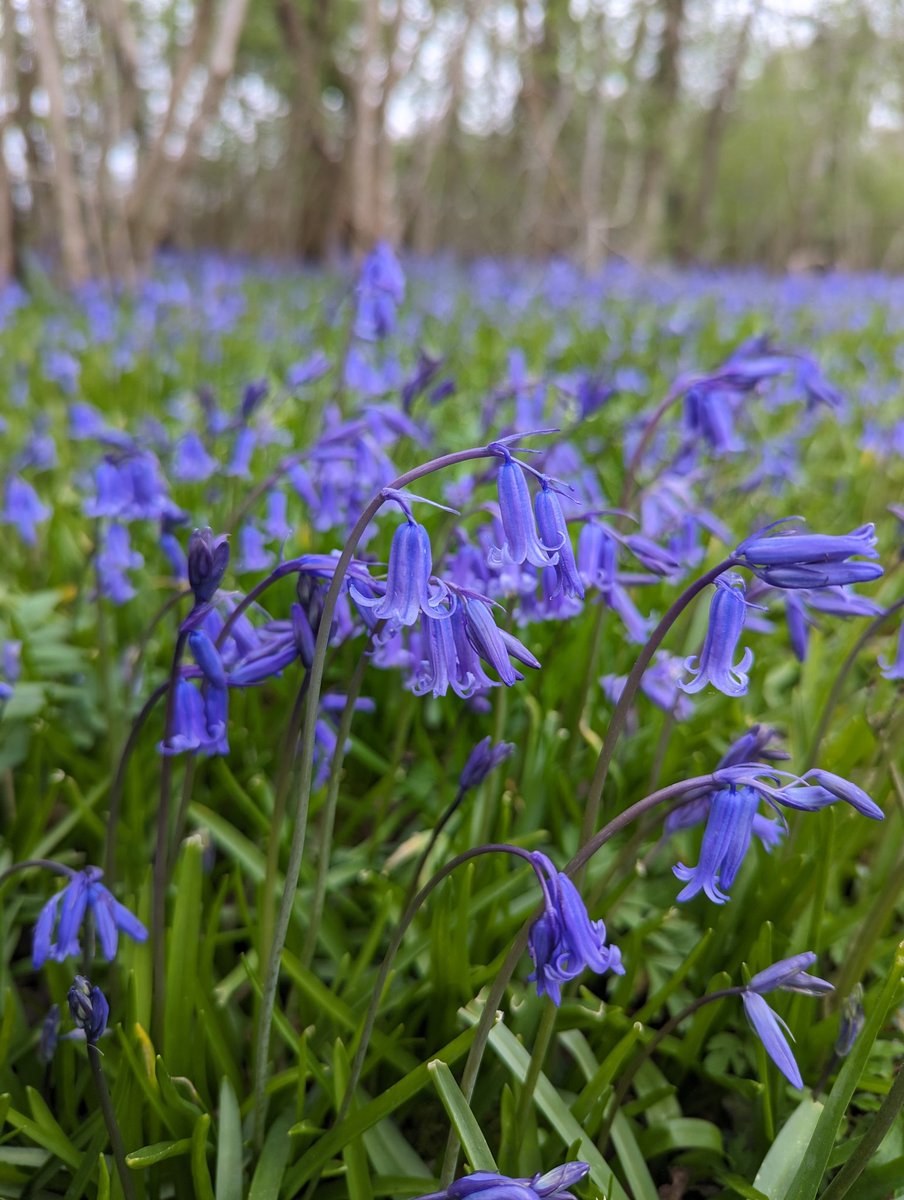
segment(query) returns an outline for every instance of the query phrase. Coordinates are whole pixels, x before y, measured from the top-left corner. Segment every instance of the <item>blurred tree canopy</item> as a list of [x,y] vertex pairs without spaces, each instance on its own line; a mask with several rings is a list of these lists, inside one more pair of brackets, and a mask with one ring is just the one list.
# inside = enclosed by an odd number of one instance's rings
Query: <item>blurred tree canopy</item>
[[759,263],[772,268],[904,268],[904,89],[904,2],[900,0],[425,0],[5,0],[0,16],[0,279],[17,271],[29,250],[53,253],[70,282],[102,274],[129,280],[165,245],[323,259],[385,237],[424,253],[570,255],[594,269],[610,254],[709,263]]

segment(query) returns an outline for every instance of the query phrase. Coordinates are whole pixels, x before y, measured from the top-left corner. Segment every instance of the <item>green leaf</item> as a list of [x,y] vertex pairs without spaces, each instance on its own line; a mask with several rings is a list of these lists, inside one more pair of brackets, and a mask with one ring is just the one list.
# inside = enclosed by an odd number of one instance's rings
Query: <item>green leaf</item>
[[191,1070],[192,1048],[197,1031],[193,1018],[201,922],[203,845],[200,836],[194,835],[185,840],[175,875],[175,903],[167,946],[164,1022],[164,1056],[171,1073],[180,1074]]
[[440,1099],[460,1139],[472,1170],[498,1172],[498,1167],[476,1119],[447,1064],[438,1059],[427,1064]]
[[269,1130],[255,1170],[247,1200],[278,1200],[283,1179],[291,1151],[291,1140],[289,1132],[293,1119],[292,1110],[286,1110],[276,1118]]
[[194,1200],[216,1200],[206,1160],[206,1154],[208,1135],[210,1127],[210,1114],[204,1113],[197,1120],[191,1139],[191,1172],[194,1190]]
[[638,1144],[631,1122],[621,1109],[615,1113],[611,1127],[611,1138],[630,1189],[636,1200],[659,1200],[659,1195],[646,1163],[645,1157]]
[[111,1190],[111,1181],[105,1158],[103,1154],[98,1154],[98,1179],[97,1200],[110,1200]]
[[[31,1141],[47,1150],[72,1169],[77,1169],[82,1157],[55,1122],[50,1126],[41,1124],[12,1108],[8,1108],[6,1114],[6,1122],[18,1130]],[[8,1097],[4,1096],[3,1100],[8,1102]]]
[[145,1169],[172,1158],[179,1157],[190,1153],[192,1148],[192,1138],[183,1138],[176,1140],[169,1140],[152,1144],[126,1154],[126,1163],[132,1169],[138,1170]]
[[215,1191],[217,1200],[241,1200],[243,1192],[242,1178],[243,1149],[241,1116],[234,1090],[228,1078],[224,1077],[221,1084],[218,1124],[216,1179]]
[[827,1167],[832,1148],[842,1119],[868,1061],[874,1043],[897,996],[904,970],[904,942],[897,947],[890,972],[867,1021],[844,1064],[828,1097],[793,1181],[782,1200],[814,1200]]
[[769,1200],[783,1200],[813,1134],[824,1105],[806,1096],[785,1123],[766,1155],[753,1181],[755,1187],[767,1196]]
[[[346,1170],[346,1183],[349,1200],[373,1200],[366,1148],[362,1136],[350,1140],[343,1149],[342,1155]],[[348,1085],[350,1069],[348,1055],[343,1043],[337,1038],[334,1049],[334,1100],[338,1107]],[[353,1100],[352,1112],[355,1106]]]
[[650,1126],[638,1136],[638,1143],[644,1155],[648,1159],[666,1153],[694,1150],[720,1155],[724,1153],[722,1133],[713,1123],[702,1119],[682,1117]]
[[[378,1097],[348,1115],[341,1125],[329,1131],[308,1150],[287,1178],[287,1192],[293,1196],[313,1177],[351,1140],[389,1115],[431,1082],[427,1062],[420,1065]],[[460,1035],[433,1056],[451,1065],[467,1052],[475,1036],[476,1028],[471,1028]],[[627,1200],[622,1193],[617,1200]]]
[[[576,1120],[557,1090],[545,1075],[540,1073],[534,1093],[534,1102],[558,1134],[565,1146],[577,1145],[579,1157],[590,1164],[590,1178],[594,1185],[601,1190],[608,1200],[629,1200],[613,1171],[582,1127]],[[502,1061],[520,1083],[526,1079],[530,1061],[529,1053],[504,1024],[498,1023],[490,1034],[489,1043]],[[477,1021],[478,1015],[473,1008],[463,1010],[468,1020]]]

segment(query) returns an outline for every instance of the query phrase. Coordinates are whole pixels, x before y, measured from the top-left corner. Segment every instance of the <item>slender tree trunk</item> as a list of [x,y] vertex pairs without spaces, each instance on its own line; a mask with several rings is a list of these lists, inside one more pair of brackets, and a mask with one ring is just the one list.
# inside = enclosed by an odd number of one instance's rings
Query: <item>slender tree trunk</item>
[[57,212],[58,232],[64,276],[69,284],[76,285],[86,281],[90,274],[87,239],[81,209],[75,164],[70,148],[65,109],[65,99],[61,66],[53,29],[52,12],[49,0],[31,0],[30,9],[33,21],[35,49],[40,79],[48,97],[48,125],[54,160],[53,196]]
[[9,11],[3,20],[2,35],[0,39],[0,290],[15,276],[16,265],[15,244],[15,216],[12,200],[12,183],[2,149],[6,129],[9,124],[9,114],[13,112],[16,80],[15,71],[15,39],[11,16]]
[[700,165],[696,191],[689,210],[682,241],[684,257],[699,253],[700,244],[706,239],[710,213],[717,186],[722,145],[729,120],[731,107],[736,95],[741,72],[747,53],[751,29],[762,0],[753,0],[740,26],[734,49],[725,71],[718,91],[704,119]]
[[379,102],[374,95],[379,85],[378,64],[380,33],[379,0],[362,0],[363,12],[363,40],[356,77],[354,104],[354,132],[351,151],[352,231],[355,249],[362,253],[381,235],[377,178],[378,120]]
[[650,257],[660,234],[663,219],[667,158],[671,122],[679,87],[678,63],[685,11],[685,0],[661,0],[660,7],[664,24],[655,73],[650,83],[644,122],[644,143],[637,201],[635,253],[642,261]]

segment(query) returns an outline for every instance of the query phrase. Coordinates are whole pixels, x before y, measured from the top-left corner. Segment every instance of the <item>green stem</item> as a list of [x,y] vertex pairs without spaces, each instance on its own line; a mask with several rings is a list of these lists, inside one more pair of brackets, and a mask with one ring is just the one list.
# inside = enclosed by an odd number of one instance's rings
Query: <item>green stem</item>
[[521,1091],[514,1124],[514,1128],[519,1131],[525,1130],[532,1104],[536,1085],[543,1070],[554,1032],[559,1010],[555,1003],[547,997],[535,1037],[527,1072]]
[[815,763],[832,715],[839,700],[843,686],[862,649],[891,616],[904,608],[904,598],[901,598],[882,613],[874,618],[859,637],[836,675],[822,711],[807,759],[807,767],[811,768]]
[[336,812],[346,746],[350,733],[357,700],[360,694],[366,669],[369,662],[372,642],[370,638],[365,645],[347,689],[346,699],[338,727],[336,745],[331,764],[325,803],[321,815],[320,833],[317,850],[317,867],[310,916],[301,958],[305,967],[309,967],[315,953],[324,908]]
[[595,1142],[604,1155],[614,1117],[623,1103],[632,1082],[638,1071],[652,1055],[665,1038],[672,1034],[683,1021],[708,1003],[731,996],[743,995],[744,988],[739,987],[719,990],[697,998],[658,1029],[628,1065],[619,1080],[619,1084],[612,1099],[607,1107],[607,1117]]
[[842,1200],[868,1165],[871,1158],[893,1125],[904,1104],[904,1068],[899,1068],[891,1088],[869,1125],[866,1132],[845,1164],[821,1195],[820,1200]]
[[[535,913],[524,924],[515,939],[487,995],[463,1072],[460,1086],[466,1101],[470,1101],[491,1030],[506,989],[528,944],[529,932],[535,918]],[[717,782],[711,774],[670,785],[647,796],[616,816],[584,845],[566,866],[563,872],[573,878],[600,848],[629,824],[659,805],[675,800],[688,803],[703,790],[712,788]],[[453,1128],[449,1133],[441,1177],[442,1186],[448,1187],[455,1173],[460,1145],[456,1132]]]
[[586,843],[591,836],[598,820],[602,794],[615,748],[640,685],[643,675],[672,625],[697,595],[726,571],[737,564],[731,557],[724,560],[695,580],[673,603],[661,619],[635,661],[610,720],[591,783],[585,810],[580,842]]
[[[152,927],[153,1011],[154,1038],[158,1046],[163,1046],[163,1025],[166,969],[165,936],[166,896],[169,878],[168,862],[169,832],[172,784],[173,754],[163,754],[161,766],[160,797],[156,820],[156,843],[153,870]],[[174,723],[176,686],[181,658],[188,635],[181,628],[176,640],[168,683],[163,745],[167,747]]]

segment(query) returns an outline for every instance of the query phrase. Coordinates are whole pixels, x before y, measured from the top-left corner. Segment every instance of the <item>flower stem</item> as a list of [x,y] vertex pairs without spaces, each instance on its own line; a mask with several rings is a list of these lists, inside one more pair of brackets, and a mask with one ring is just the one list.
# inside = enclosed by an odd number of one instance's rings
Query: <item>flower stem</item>
[[736,563],[733,559],[727,558],[693,581],[673,603],[656,626],[637,658],[610,719],[603,745],[598,758],[587,799],[581,833],[581,843],[587,843],[597,823],[603,790],[616,745],[646,669],[674,622],[700,592]]
[[364,676],[370,657],[371,642],[369,639],[360,655],[347,689],[346,697],[337,732],[337,740],[331,763],[325,803],[322,811],[317,851],[317,865],[310,916],[301,958],[305,967],[309,967],[315,953],[324,908],[334,826],[339,790],[342,778],[346,744],[350,734],[356,703],[361,691]]
[[[310,672],[309,695],[301,738],[301,754],[295,817],[284,886],[265,974],[256,1039],[254,1095],[254,1140],[256,1145],[262,1145],[264,1129],[266,1080],[270,1037],[281,960],[300,872],[305,842],[307,821],[312,785],[315,730],[331,625],[347,570],[365,529],[386,500],[382,489],[364,509],[354,526],[335,565],[333,576],[325,597]],[[481,458],[495,457],[495,453],[484,446],[442,456],[402,474],[387,486],[397,490],[418,479],[447,467]]]
[[[172,754],[163,754],[161,766],[160,797],[157,815],[156,845],[153,872],[152,939],[154,1036],[157,1046],[163,1046],[163,1027],[166,965],[165,938],[166,893],[169,879],[168,860],[173,758]],[[176,686],[182,654],[188,634],[180,630],[176,640],[168,684],[163,744],[167,747],[174,723]]]
[[742,995],[744,990],[741,986],[719,990],[697,998],[658,1029],[630,1062],[619,1080],[618,1086],[608,1106],[608,1114],[596,1140],[601,1153],[605,1153],[613,1120],[624,1101],[630,1086],[637,1072],[652,1055],[664,1039],[674,1032],[677,1027],[687,1018],[709,1003],[731,996]]
[[[711,788],[716,782],[712,775],[704,775],[670,785],[647,796],[619,814],[593,836],[577,853],[567,865],[564,872],[571,877],[575,876],[600,848],[629,824],[659,805],[678,800],[688,802],[701,792]],[[528,942],[529,931],[534,919],[533,915],[524,924],[515,939],[487,995],[463,1072],[460,1087],[466,1101],[471,1099],[487,1042],[495,1020],[496,1012]],[[441,1178],[443,1186],[448,1186],[455,1173],[460,1145],[456,1132],[453,1128],[449,1133]]]
[[114,1158],[126,1200],[135,1200],[135,1195],[132,1177],[127,1165],[123,1140],[115,1115],[109,1091],[102,1068],[102,1056],[96,1044],[89,1043],[87,1047],[88,1056],[101,1109],[110,1140]]
[[832,715],[839,700],[843,686],[859,655],[864,647],[891,616],[904,609],[904,598],[901,598],[872,620],[857,640],[835,677],[832,687],[824,704],[807,759],[807,768],[812,767],[815,762]]

